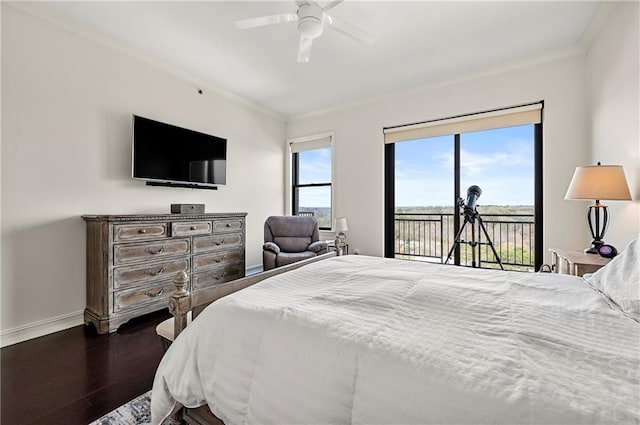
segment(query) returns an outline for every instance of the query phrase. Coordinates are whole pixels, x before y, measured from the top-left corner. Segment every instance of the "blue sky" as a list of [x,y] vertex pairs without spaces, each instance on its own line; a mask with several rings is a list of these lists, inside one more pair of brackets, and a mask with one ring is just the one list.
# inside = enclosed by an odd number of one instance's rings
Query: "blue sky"
[[[461,196],[466,197],[467,188],[472,185],[479,185],[483,191],[477,205],[534,205],[534,125],[526,125],[465,134],[461,135]],[[453,206],[453,164],[454,158],[453,135],[396,143],[396,206]],[[331,148],[300,152],[300,183],[318,183],[331,181]],[[330,207],[330,188],[307,188],[300,192],[300,207]]]
[[[482,192],[477,205],[534,205],[534,125],[526,125],[465,134],[461,135],[461,196],[466,197],[467,188],[472,185],[481,186]],[[453,135],[396,143],[396,207],[407,206],[434,206],[453,205]]]
[[[320,149],[300,152],[299,157],[299,184],[331,182],[331,148]],[[330,207],[331,199],[331,190],[327,187],[319,187],[315,188],[305,188],[300,190],[300,198],[299,203],[300,207]]]

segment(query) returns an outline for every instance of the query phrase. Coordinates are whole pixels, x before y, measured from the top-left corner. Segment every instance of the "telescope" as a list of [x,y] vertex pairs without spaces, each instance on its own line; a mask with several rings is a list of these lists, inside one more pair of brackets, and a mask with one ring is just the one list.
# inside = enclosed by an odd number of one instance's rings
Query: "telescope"
[[480,196],[482,192],[481,188],[477,185],[473,185],[468,188],[466,202],[463,202],[461,197],[459,202],[464,211],[464,215],[471,215],[475,214],[476,204],[477,200]]
[[[457,247],[462,243],[471,245],[472,267],[478,267],[479,263],[475,258],[480,258],[481,252],[480,245],[487,245],[491,248],[494,258],[502,270],[505,270],[485,227],[481,216],[476,210],[476,203],[482,192],[479,186],[473,185],[468,188],[466,202],[461,196],[458,200],[459,207],[462,209],[465,217],[464,223],[455,236],[454,243],[451,247],[445,262],[446,265]],[[466,224],[471,224],[471,241],[466,241],[462,239],[462,234],[463,236]],[[478,231],[482,230],[487,242],[476,240],[476,222],[478,225]],[[460,265],[459,250],[458,249],[455,260],[456,264]],[[478,257],[476,257],[476,250],[477,252]]]

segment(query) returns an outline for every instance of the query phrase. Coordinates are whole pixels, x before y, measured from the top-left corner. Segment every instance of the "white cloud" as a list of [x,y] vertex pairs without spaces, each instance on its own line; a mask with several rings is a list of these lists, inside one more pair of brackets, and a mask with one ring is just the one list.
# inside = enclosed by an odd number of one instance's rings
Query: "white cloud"
[[436,179],[396,178],[396,206],[442,206],[451,205],[453,201],[453,179]]
[[307,183],[325,183],[331,181],[331,149],[328,148],[300,153],[299,174],[302,182]]

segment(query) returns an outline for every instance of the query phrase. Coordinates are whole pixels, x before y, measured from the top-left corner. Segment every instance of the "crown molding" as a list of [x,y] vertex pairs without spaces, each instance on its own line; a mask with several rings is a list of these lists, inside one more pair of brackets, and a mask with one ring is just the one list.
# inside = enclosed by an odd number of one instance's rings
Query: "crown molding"
[[407,90],[386,94],[328,108],[297,115],[287,116],[286,123],[327,115],[333,113],[385,102],[403,97],[422,93],[437,88],[444,87],[488,77],[543,64],[564,60],[568,58],[584,56],[586,51],[578,44],[569,48],[558,50],[554,52],[525,60],[510,63],[485,69],[481,71],[461,75],[436,81]]
[[594,15],[588,24],[579,41],[579,45],[587,52],[589,51],[598,35],[599,35],[612,12],[616,6],[616,2],[605,1],[600,3]]

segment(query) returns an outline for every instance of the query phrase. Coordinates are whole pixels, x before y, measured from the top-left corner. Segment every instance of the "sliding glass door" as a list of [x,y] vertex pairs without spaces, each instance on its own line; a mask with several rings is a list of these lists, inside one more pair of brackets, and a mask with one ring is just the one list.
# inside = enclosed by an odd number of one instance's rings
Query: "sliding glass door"
[[[493,268],[499,267],[498,258],[506,270],[536,270],[541,263],[541,159],[541,122],[431,137],[408,139],[387,143],[385,149],[386,207],[385,256],[398,258]],[[483,225],[471,232],[472,225],[463,213],[468,189],[477,185],[482,191],[476,202],[476,213]],[[474,254],[472,246],[479,247]]]

